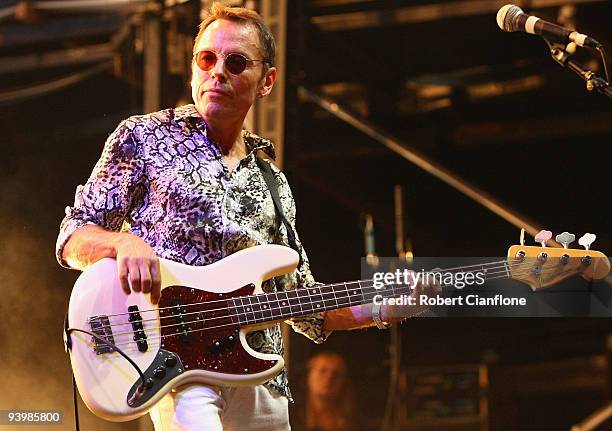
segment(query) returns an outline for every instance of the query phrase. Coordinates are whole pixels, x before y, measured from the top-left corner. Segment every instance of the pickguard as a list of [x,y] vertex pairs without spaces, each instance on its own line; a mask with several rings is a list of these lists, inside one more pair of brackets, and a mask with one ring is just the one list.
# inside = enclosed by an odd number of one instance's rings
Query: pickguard
[[233,297],[251,295],[254,290],[254,285],[247,285],[234,291],[225,293],[216,293],[183,286],[169,286],[162,290],[162,294],[159,304],[159,309],[162,339],[160,348],[176,353],[180,359],[185,371],[196,369],[232,374],[252,374],[268,370],[275,365],[276,361],[259,359],[252,356],[243,348],[238,336],[240,327],[230,313],[231,305],[227,300]]

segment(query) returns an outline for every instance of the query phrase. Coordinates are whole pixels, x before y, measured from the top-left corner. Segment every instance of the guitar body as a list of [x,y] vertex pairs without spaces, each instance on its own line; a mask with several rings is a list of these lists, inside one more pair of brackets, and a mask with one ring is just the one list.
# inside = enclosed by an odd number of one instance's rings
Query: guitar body
[[138,393],[142,380],[136,369],[122,356],[106,344],[85,333],[74,331],[69,335],[70,357],[78,389],[84,402],[93,413],[107,420],[126,421],[145,414],[167,393],[174,388],[192,382],[214,385],[236,386],[258,384],[269,380],[282,370],[284,363],[282,356],[255,352],[246,343],[246,334],[261,326],[241,326],[238,319],[229,310],[233,298],[262,293],[260,284],[265,280],[292,271],[298,264],[298,255],[293,249],[277,245],[263,245],[243,250],[211,265],[196,268],[160,258],[162,284],[160,304],[152,305],[147,294],[137,293],[126,294],[119,285],[115,259],[103,259],[85,270],[76,282],[69,303],[68,326],[93,332],[113,343],[133,360],[145,374],[146,391]]

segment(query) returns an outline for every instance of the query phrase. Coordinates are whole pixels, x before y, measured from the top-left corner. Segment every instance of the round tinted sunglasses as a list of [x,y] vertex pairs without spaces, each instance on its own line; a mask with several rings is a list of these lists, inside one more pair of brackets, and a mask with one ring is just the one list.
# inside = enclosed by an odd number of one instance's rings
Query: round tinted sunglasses
[[269,63],[269,61],[264,59],[250,59],[240,54],[236,53],[222,54],[207,50],[203,50],[194,54],[195,61],[199,68],[204,71],[209,71],[216,65],[218,56],[224,58],[224,66],[232,74],[237,75],[243,72],[248,67],[253,66],[255,62],[260,62]]

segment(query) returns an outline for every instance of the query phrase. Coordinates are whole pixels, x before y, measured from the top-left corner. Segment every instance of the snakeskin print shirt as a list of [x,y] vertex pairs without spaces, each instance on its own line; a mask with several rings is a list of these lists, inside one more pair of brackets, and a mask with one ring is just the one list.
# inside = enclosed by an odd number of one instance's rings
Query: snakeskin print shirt
[[[61,224],[56,250],[57,258],[61,265],[69,267],[62,257],[63,248],[72,233],[81,226],[94,224],[113,231],[128,231],[146,241],[160,257],[191,265],[208,265],[244,248],[269,243],[288,245],[287,231],[277,220],[273,202],[255,157],[259,149],[274,160],[273,143],[243,130],[248,154],[231,173],[228,168],[217,145],[208,138],[206,125],[193,104],[145,115],[130,117],[122,122],[106,141],[102,154],[86,184],[77,187],[74,205],[66,207],[66,215]],[[297,271],[264,283],[263,291],[286,290],[307,287],[315,283],[310,271],[307,257],[297,237],[302,259]],[[266,329],[250,333],[247,338],[249,345],[259,352],[282,354],[283,348],[279,324]],[[323,315],[319,313],[286,321],[295,329],[319,344],[329,335],[323,332]],[[295,226],[295,204],[284,173],[273,167],[279,186],[279,193],[284,212],[291,225]],[[266,384],[292,400],[285,371]]]

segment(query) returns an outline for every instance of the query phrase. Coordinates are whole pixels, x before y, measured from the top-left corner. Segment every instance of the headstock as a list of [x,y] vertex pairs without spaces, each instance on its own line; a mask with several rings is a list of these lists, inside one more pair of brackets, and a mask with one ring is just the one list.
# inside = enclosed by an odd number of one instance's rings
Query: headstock
[[[610,263],[607,257],[601,252],[588,249],[596,236],[588,233],[580,239],[587,237],[586,241],[578,241],[581,245],[586,246],[584,250],[578,249],[547,247],[543,246],[550,237],[548,231],[543,231],[536,236],[536,241],[541,242],[542,246],[513,245],[509,248],[507,262],[511,273],[511,277],[526,283],[534,290],[551,286],[572,275],[579,274],[587,280],[599,280],[605,278],[610,273]],[[573,239],[571,234],[565,232],[557,236],[557,240],[567,247],[571,241],[565,239]]]

